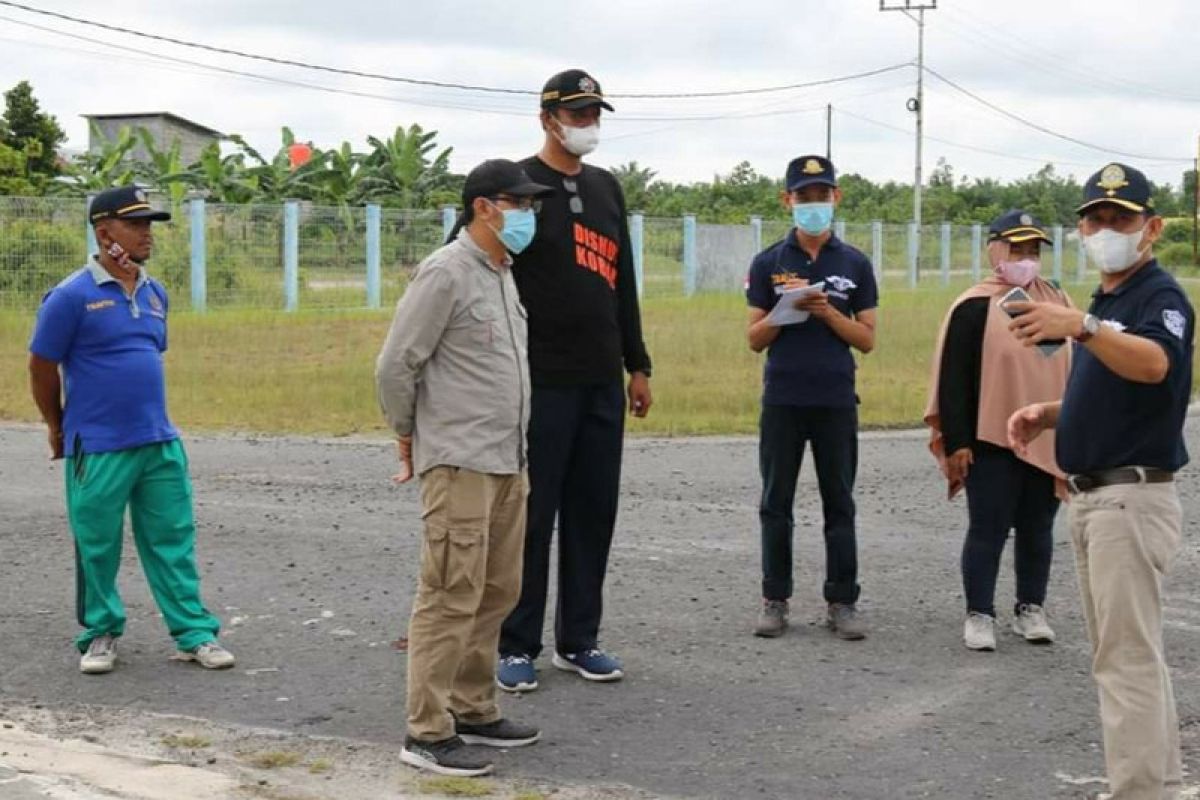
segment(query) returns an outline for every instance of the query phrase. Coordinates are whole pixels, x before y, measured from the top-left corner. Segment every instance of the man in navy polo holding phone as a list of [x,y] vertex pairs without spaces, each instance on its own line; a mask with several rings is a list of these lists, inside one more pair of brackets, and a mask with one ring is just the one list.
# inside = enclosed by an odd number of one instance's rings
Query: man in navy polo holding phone
[[194,552],[195,529],[187,458],[176,429],[167,416],[162,353],[167,349],[167,294],[162,285],[148,276],[142,266],[152,252],[151,221],[170,220],[170,214],[152,209],[144,191],[134,185],[106,190],[95,196],[88,213],[101,253],[47,293],[40,308],[30,346],[31,393],[48,427],[51,458],[64,459],[68,516],[76,545],[77,617],[84,630],[76,639],[82,673],[110,673],[116,664],[116,639],[123,634],[127,615],[117,590],[126,507],[130,513],[135,544],[152,592],[177,649],[177,658],[213,669],[232,667],[235,657],[216,642],[220,622],[202,604]]
[[[748,341],[755,353],[767,350],[760,427],[760,466],[763,484],[760,508],[762,548],[762,609],[754,634],[766,637],[780,636],[788,626],[788,602],[793,592],[793,509],[796,486],[805,447],[811,443],[823,510],[827,568],[824,589],[829,629],[845,640],[863,639],[866,629],[855,608],[859,594],[853,490],[857,467],[857,396],[855,390],[855,363],[851,347],[865,354],[874,349],[877,291],[872,265],[866,255],[837,238],[831,230],[834,211],[841,198],[832,162],[816,154],[795,159],[788,165],[782,202],[791,212],[795,225],[786,237],[755,257],[745,284],[749,310]],[[810,314],[805,321],[781,326],[768,317],[784,290],[823,282],[823,289],[795,301],[796,307]]]
[[1196,313],[1183,289],[1156,261],[1151,250],[1165,228],[1153,205],[1152,188],[1143,172],[1114,162],[1091,176],[1085,185],[1078,226],[1088,258],[1100,270],[1100,285],[1087,312],[1047,303],[1010,303],[1007,307],[1017,315],[1009,327],[1027,346],[1068,337],[1075,339],[1071,370],[1062,402],[1030,404],[1009,419],[1008,435],[1014,450],[1023,453],[1044,430],[1055,429],[1057,464],[1068,475],[1070,528],[1099,696],[1106,764],[1112,800],[1162,800],[1179,797],[1182,770],[1179,727],[1172,685],[1164,653],[1162,584],[1182,544],[1182,517],[1174,474],[1190,460],[1182,433],[1191,394]]

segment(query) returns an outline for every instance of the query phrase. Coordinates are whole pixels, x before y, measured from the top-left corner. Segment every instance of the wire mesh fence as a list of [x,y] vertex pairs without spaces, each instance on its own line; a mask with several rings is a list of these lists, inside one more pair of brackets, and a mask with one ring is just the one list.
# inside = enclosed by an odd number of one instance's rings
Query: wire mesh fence
[[[444,242],[444,211],[321,206],[298,202],[279,205],[222,205],[191,201],[172,209],[173,219],[154,226],[155,248],[148,270],[167,286],[175,309],[239,308],[276,310],[388,308],[402,295],[417,264]],[[647,217],[641,220],[642,287],[645,298],[740,291],[754,254],[790,234],[792,224],[785,218],[749,220],[744,224],[698,224],[694,218]],[[83,199],[0,197],[0,308],[33,309],[47,290],[85,263],[89,249]],[[838,222],[838,236],[870,257],[884,287],[916,287],[966,283],[988,269],[982,226],[930,224],[925,226]],[[1057,245],[1043,251],[1044,273],[1069,283],[1089,279],[1078,242],[1061,228],[1054,229]]]
[[37,305],[44,293],[73,271],[83,265],[86,257],[85,203],[81,201],[41,198],[0,198],[0,308],[31,308]]

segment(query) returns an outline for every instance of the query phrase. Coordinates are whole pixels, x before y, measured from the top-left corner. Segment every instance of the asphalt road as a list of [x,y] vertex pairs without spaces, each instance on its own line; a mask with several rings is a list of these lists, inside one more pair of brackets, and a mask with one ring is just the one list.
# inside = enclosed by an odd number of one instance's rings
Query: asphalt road
[[[797,585],[792,630],[781,640],[763,641],[749,635],[758,601],[755,444],[746,439],[634,440],[627,447],[623,502],[610,573],[603,644],[623,658],[629,677],[617,685],[590,685],[541,661],[541,689],[503,703],[507,713],[543,726],[543,743],[500,757],[502,773],[574,784],[626,784],[662,795],[703,798],[992,798],[1038,800],[1087,797],[1103,772],[1097,708],[1062,512],[1048,608],[1060,640],[1050,647],[1032,647],[1004,633],[997,654],[970,653],[961,645],[962,599],[957,564],[966,515],[962,499],[950,504],[921,439],[910,434],[864,436],[858,494],[862,602],[872,633],[864,642],[840,642],[822,627],[823,551],[813,477],[806,464],[797,519]],[[189,437],[200,530],[198,545],[208,605],[225,620],[224,641],[238,654],[238,669],[221,675],[169,660],[171,649],[129,544],[121,581],[131,617],[117,673],[100,678],[79,675],[70,639],[75,632],[73,561],[61,495],[61,469],[45,461],[43,434],[34,428],[0,427],[0,649],[0,694],[6,702],[67,708],[83,704],[190,716],[399,745],[402,739],[405,656],[389,646],[405,627],[420,552],[417,489],[390,486],[394,454],[386,442]],[[1200,765],[1200,619],[1197,479],[1190,471],[1180,481],[1188,533],[1170,584],[1167,639],[1190,766]],[[997,600],[1006,624],[1012,584],[1010,551],[1005,559]],[[1188,441],[1200,453],[1200,430],[1191,425]]]

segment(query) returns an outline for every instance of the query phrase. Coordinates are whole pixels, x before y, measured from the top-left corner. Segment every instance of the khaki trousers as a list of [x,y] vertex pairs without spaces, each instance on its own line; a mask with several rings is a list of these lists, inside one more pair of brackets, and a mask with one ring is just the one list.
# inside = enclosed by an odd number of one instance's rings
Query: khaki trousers
[[494,475],[441,465],[421,475],[424,533],[419,585],[410,623],[407,679],[408,735],[423,741],[439,741],[455,735],[454,717],[473,723],[488,723],[501,718],[496,702],[495,665],[501,623],[515,605],[520,593],[528,484],[526,474]]
[[1069,506],[1069,522],[1076,558],[1081,597],[1093,655],[1093,675],[1098,687],[1107,773],[1113,800],[1161,800],[1175,797],[1181,782],[1181,756],[1178,725],[1173,691],[1164,656],[1162,583],[1181,544],[1181,508],[1174,483],[1109,486],[1072,496]]

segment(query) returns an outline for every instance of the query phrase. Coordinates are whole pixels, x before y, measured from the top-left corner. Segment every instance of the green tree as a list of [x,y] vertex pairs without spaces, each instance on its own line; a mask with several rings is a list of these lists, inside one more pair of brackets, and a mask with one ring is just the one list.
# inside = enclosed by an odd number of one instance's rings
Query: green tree
[[38,193],[36,188],[27,178],[26,156],[23,152],[0,143],[0,195],[32,196]]
[[649,197],[649,188],[657,174],[654,170],[644,167],[640,167],[636,161],[632,161],[627,164],[618,165],[610,170],[621,186],[626,202],[627,207],[631,210],[642,210],[648,205]]
[[53,115],[42,112],[29,82],[23,80],[4,94],[5,110],[0,119],[0,142],[12,149],[20,151],[26,154],[28,174],[42,183],[59,174],[58,161],[58,148],[66,139],[65,133]]
[[318,193],[319,175],[325,168],[326,154],[314,149],[311,159],[303,165],[293,168],[288,149],[296,142],[292,130],[286,126],[281,129],[281,146],[273,157],[267,158],[252,147],[241,136],[233,135],[228,138],[239,146],[250,161],[245,169],[246,175],[257,188],[256,201],[276,203],[291,199],[311,200]]
[[435,155],[437,131],[423,131],[420,125],[414,124],[407,129],[399,125],[389,139],[369,137],[368,142],[373,149],[363,160],[369,174],[363,179],[364,198],[403,208],[421,208],[431,203],[451,185],[452,181],[448,166],[452,148],[445,148]]
[[122,127],[115,140],[108,139],[94,122],[92,128],[93,141],[100,143],[98,148],[81,155],[66,166],[66,180],[53,184],[53,191],[79,195],[91,194],[110,187],[124,185],[133,182],[135,175],[134,165],[128,159],[129,153],[137,146],[137,139],[129,127]]

